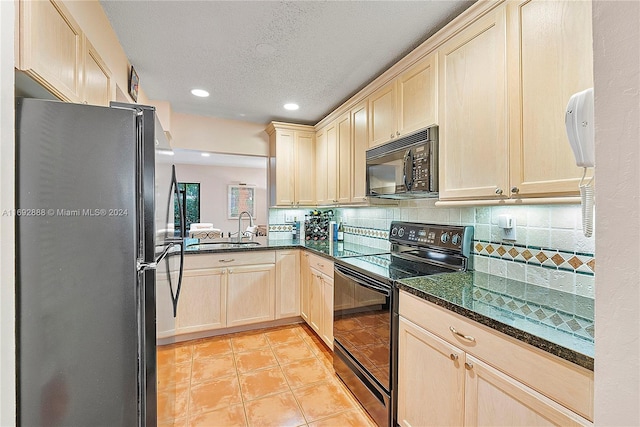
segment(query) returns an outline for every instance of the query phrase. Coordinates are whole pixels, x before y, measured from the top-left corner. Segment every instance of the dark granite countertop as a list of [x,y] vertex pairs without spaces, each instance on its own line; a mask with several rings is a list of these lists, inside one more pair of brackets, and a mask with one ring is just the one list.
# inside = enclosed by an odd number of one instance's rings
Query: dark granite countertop
[[208,240],[202,239],[185,239],[186,249],[186,254],[218,253],[223,252],[233,252],[256,251],[288,249],[306,249],[314,253],[330,259],[340,258],[352,256],[369,255],[381,253],[386,251],[361,245],[347,243],[307,241],[303,240],[272,240],[262,237],[257,237],[254,241],[260,244],[254,246],[248,245],[237,247],[216,247],[212,245],[206,245],[209,243],[226,243],[227,239]]
[[594,303],[593,299],[501,277],[473,271],[461,273],[447,273],[401,280],[396,282],[399,289],[403,290],[449,310],[588,369],[594,370]]

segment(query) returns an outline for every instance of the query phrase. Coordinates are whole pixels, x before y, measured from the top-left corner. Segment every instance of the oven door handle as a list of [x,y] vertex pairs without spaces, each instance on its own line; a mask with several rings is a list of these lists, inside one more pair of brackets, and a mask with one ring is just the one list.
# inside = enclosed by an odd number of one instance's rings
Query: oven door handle
[[353,276],[345,274],[346,273],[335,268],[334,273],[337,274],[347,280],[355,282],[361,286],[382,294],[389,297],[392,291],[388,288],[382,286],[378,286],[372,283],[369,283],[362,280]]

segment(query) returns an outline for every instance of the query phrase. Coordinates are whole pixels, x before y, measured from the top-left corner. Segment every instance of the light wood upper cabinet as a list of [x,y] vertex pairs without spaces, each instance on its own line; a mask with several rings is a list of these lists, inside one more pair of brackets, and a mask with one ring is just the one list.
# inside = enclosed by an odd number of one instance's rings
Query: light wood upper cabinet
[[471,24],[439,48],[440,192],[440,200],[460,200],[568,196],[579,194],[578,183],[583,170],[577,167],[566,136],[564,121],[565,109],[571,94],[593,86],[592,63],[591,2],[525,0],[506,2]]
[[439,103],[440,199],[488,198],[496,196],[496,192],[506,192],[508,184],[508,161],[506,77],[506,16],[504,6],[500,6],[473,23],[438,48],[439,84]]
[[311,131],[297,131],[295,143],[295,186],[296,204],[309,206],[315,203],[315,142],[314,144],[315,133]]
[[20,1],[20,44],[19,67],[62,100],[79,103],[83,101],[83,87],[82,74],[84,62],[83,32],[62,2],[51,0],[46,1]]
[[397,85],[395,79],[392,82],[374,92],[368,99],[369,107],[369,148],[383,144],[396,136],[397,128]]
[[351,156],[351,117],[349,112],[336,119],[337,147],[337,158],[338,172],[335,178],[336,182],[337,196],[337,203],[349,203],[351,200],[351,181],[352,177]]
[[336,178],[338,174],[337,139],[337,130],[336,123],[334,122],[327,126],[326,131],[327,153],[327,159],[326,164],[327,172],[326,176],[327,198],[324,203],[337,203],[338,195],[337,182]]
[[591,1],[560,1],[528,0],[507,2],[508,23],[507,32],[508,37],[510,128],[510,190],[514,189],[512,196],[536,196],[577,195],[579,179],[582,175],[582,169],[576,166],[574,157],[566,136],[564,121],[565,109],[571,94],[593,87],[593,65]]
[[18,2],[19,12],[19,51],[17,67],[29,75],[63,101],[108,106],[111,99],[111,72],[63,3],[55,0],[44,0],[42,1],[22,1]]
[[269,166],[270,188],[270,201],[272,206],[286,206],[309,205],[315,204],[315,157],[316,153],[315,142],[315,133],[312,126],[295,125],[277,122],[273,122],[265,129],[269,135],[270,147],[270,162]]
[[437,69],[436,65],[437,59],[436,54],[429,54],[389,83],[376,91],[369,98],[369,148],[374,147],[399,137],[407,135],[426,127],[437,123]]
[[244,266],[228,268],[227,327],[235,326],[266,321],[275,319],[275,266],[270,264],[251,266]]
[[367,102],[363,102],[351,109],[351,126],[352,130],[351,157],[352,161],[351,164],[352,168],[351,177],[351,202],[367,202],[366,191],[366,150],[368,149]]
[[410,134],[416,131],[432,125],[437,124],[437,104],[436,100],[437,90],[437,55],[431,53],[397,78],[398,104],[398,129],[400,136]]
[[109,105],[111,98],[111,73],[95,49],[85,37],[86,52],[84,66],[84,99],[87,104],[105,106]]
[[328,148],[326,136],[326,128],[322,128],[316,132],[316,148],[315,152],[316,166],[316,199],[318,204],[324,204],[328,203],[328,187],[327,189],[328,177],[327,164]]
[[285,251],[276,251],[276,313],[275,318],[277,319],[296,316],[300,315],[301,289],[300,282],[300,254],[298,250],[289,250]]

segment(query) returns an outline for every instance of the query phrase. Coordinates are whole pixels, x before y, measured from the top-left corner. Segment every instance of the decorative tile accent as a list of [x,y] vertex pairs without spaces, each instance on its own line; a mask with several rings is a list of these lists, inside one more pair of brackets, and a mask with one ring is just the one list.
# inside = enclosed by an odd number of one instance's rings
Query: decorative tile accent
[[526,302],[509,295],[505,295],[495,291],[476,287],[473,293],[473,300],[479,304],[485,304],[497,310],[508,310],[510,314],[521,318],[525,318],[548,325],[554,328],[571,334],[584,339],[593,339],[595,334],[594,322],[581,316],[554,309],[548,306],[536,304],[530,301]]
[[534,265],[553,270],[560,270],[589,275],[595,275],[595,259],[593,254],[561,251],[559,250],[514,244],[501,243],[486,241],[474,241],[473,250],[474,255],[478,255],[490,258],[498,258],[507,261],[512,261]]

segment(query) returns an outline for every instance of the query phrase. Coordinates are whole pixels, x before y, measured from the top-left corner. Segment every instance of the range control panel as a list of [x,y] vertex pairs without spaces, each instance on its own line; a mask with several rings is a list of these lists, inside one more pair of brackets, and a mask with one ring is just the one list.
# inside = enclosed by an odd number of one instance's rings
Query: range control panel
[[431,224],[404,222],[392,222],[389,234],[389,241],[396,244],[413,246],[434,247],[455,251],[468,256],[473,235],[473,227],[469,226],[448,226]]

